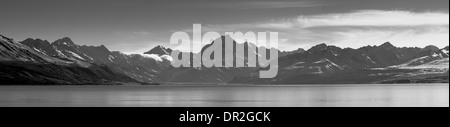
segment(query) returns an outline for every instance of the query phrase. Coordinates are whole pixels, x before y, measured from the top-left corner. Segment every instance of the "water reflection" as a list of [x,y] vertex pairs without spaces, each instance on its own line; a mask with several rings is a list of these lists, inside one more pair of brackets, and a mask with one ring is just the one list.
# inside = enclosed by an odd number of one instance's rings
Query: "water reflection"
[[420,106],[432,106],[449,107],[449,88],[448,84],[438,84],[434,85],[426,84],[422,85],[336,85],[328,86],[324,85],[318,86],[223,86],[219,87],[203,86],[0,86],[0,106],[88,106],[131,106],[160,107],[201,107],[205,106],[210,107],[324,107],[371,106],[395,106],[399,107]]

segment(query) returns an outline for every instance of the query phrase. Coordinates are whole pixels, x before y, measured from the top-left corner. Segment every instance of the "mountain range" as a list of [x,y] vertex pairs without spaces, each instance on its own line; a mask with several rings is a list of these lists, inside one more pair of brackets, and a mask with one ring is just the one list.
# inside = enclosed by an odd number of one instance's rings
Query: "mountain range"
[[[139,83],[140,82],[121,73],[112,71],[108,66],[92,63],[82,60],[80,56],[68,50],[64,52],[68,54],[73,53],[70,58],[66,56],[59,50],[52,50],[56,52],[44,52],[33,47],[30,47],[24,44],[18,43],[12,39],[4,36],[0,36],[0,84],[5,85],[43,85],[41,84],[50,85],[69,85],[104,84],[108,84]],[[46,41],[36,40],[36,45],[47,45]],[[56,41],[58,42],[53,43],[55,48],[59,45],[61,40]],[[51,53],[55,53],[59,55],[51,55]],[[75,59],[74,57],[80,57],[79,59]],[[146,82],[141,84],[147,84]]]
[[[323,44],[317,45],[307,50],[300,49],[293,51],[279,51],[279,72],[277,77],[270,79],[260,79],[258,74],[261,67],[241,68],[207,68],[203,67],[193,68],[172,68],[170,55],[173,50],[162,46],[157,46],[142,54],[126,54],[116,51],[111,51],[103,45],[99,46],[92,46],[78,45],[67,37],[51,42],[39,39],[28,39],[18,42],[10,38],[0,35],[0,85],[13,85],[20,84],[24,85],[43,84],[53,85],[104,84],[143,84],[147,85],[162,84],[224,84],[228,83],[241,84],[331,84],[354,83],[435,83],[448,82],[448,68],[449,50],[448,46],[442,49],[435,46],[428,46],[424,48],[410,47],[397,47],[388,42],[378,46],[367,46],[356,49],[339,47]],[[236,56],[236,48],[230,49],[221,46],[223,52],[232,50],[234,57],[222,56],[223,60],[236,59],[243,59],[248,62],[248,55],[259,55],[258,50],[269,50],[263,47],[258,47],[252,43],[245,43],[241,44],[234,41],[232,47],[245,47],[245,56]],[[214,44],[214,42],[204,46],[202,52]],[[197,53],[187,53],[195,57]],[[225,40],[225,36],[217,39]]]

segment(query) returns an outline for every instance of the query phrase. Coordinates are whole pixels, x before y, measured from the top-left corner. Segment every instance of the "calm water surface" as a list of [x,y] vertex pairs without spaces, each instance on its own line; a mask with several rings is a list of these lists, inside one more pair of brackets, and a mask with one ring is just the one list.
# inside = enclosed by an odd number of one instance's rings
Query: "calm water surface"
[[205,106],[212,107],[275,107],[302,107],[309,106],[325,107],[336,106],[340,107],[345,106],[396,106],[394,107],[428,106],[449,107],[449,84],[419,84],[417,85],[351,85],[287,86],[0,86],[0,106],[48,106],[52,107],[59,106],[79,106],[83,107],[90,106],[126,106],[163,107],[201,107]]

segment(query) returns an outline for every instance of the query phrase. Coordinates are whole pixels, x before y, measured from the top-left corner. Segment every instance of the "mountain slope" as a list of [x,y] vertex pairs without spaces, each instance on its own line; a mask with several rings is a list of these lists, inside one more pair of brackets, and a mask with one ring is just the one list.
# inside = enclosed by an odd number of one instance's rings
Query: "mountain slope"
[[[158,74],[162,81],[174,83],[179,82],[204,83],[225,83],[229,82],[235,78],[244,76],[255,75],[258,69],[257,67],[243,68],[237,68],[233,67],[225,68],[218,68],[214,67],[210,68],[203,67],[189,68],[174,68],[170,66],[169,68],[165,69],[162,73]],[[224,66],[228,61],[238,59],[236,58],[243,59],[244,61],[248,61],[248,55],[252,55],[257,56],[256,46],[250,43],[246,43],[240,44],[235,41],[232,41],[233,45],[233,48],[227,47],[225,45],[225,41],[228,37],[228,39],[235,40],[227,36],[223,36],[217,39],[210,44],[205,45],[202,49],[201,53],[205,52],[205,50],[209,48],[212,49],[218,49],[222,51],[222,65]],[[237,55],[236,50],[236,46],[244,47],[244,55]],[[223,41],[222,46],[212,47],[220,38]],[[233,56],[226,56],[224,51],[233,51]],[[195,57],[199,54],[193,53],[189,53]],[[228,63],[229,64],[236,65],[236,62]],[[249,46],[252,47],[250,51],[248,49]],[[212,53],[211,58],[214,58],[214,55]],[[248,66],[248,63],[243,65]]]
[[[24,78],[31,82],[48,82],[56,84],[85,84],[94,83],[101,84],[126,81],[173,83],[212,83],[216,84],[229,83],[276,84],[321,84],[358,83],[390,83],[399,81],[422,82],[449,82],[443,76],[448,75],[448,47],[441,49],[434,46],[428,46],[424,48],[410,47],[399,48],[388,42],[378,46],[368,46],[356,49],[344,48],[323,44],[317,45],[307,50],[300,49],[292,52],[279,52],[279,72],[277,77],[270,79],[259,79],[259,66],[253,67],[237,68],[233,67],[225,68],[208,68],[204,67],[176,68],[171,66],[171,49],[160,46],[155,47],[143,54],[126,54],[110,51],[104,46],[81,46],[76,44],[69,38],[62,38],[51,43],[47,41],[38,39],[26,39],[19,44],[14,42],[10,39],[2,36],[3,40],[0,46],[0,58],[2,65],[9,67],[0,71],[0,77],[10,82],[19,82],[11,80],[17,78]],[[237,43],[233,40],[233,48],[225,47],[225,43],[217,47],[212,47],[217,40],[202,47],[201,53],[210,48],[221,48],[223,64],[231,64],[236,65],[236,63],[226,63],[232,59],[242,59],[247,62],[250,55],[258,56],[258,50],[270,50],[263,47],[258,47],[251,43]],[[236,47],[244,47],[244,54],[238,56]],[[225,51],[233,51],[233,57],[225,56]],[[61,77],[55,76],[58,71],[68,73]],[[229,36],[220,37],[224,43]],[[422,80],[421,76],[433,79],[434,80]],[[197,53],[190,53],[193,57],[197,57]],[[209,57],[214,58],[214,54]]]
[[[115,84],[129,82],[138,82],[124,75],[113,72],[106,67],[75,60],[63,59],[48,56],[43,52],[37,52],[40,51],[16,42],[12,39],[2,36],[0,37],[0,66],[1,64],[0,72],[0,85],[32,85],[36,84],[43,85],[52,85],[50,84],[58,85],[65,84],[69,85],[76,84]],[[39,41],[41,44],[46,45],[45,41]]]
[[61,60],[59,60],[45,55],[37,52],[26,46],[15,42],[14,40],[1,35],[0,36],[0,60],[3,61],[16,61],[35,62],[60,62],[65,63]]
[[[329,83],[333,84],[348,83],[374,83],[403,77],[407,78],[412,74],[420,74],[425,77],[427,73],[421,72],[434,72],[433,74],[445,74],[448,70],[448,53],[445,53],[445,49],[441,50],[434,46],[428,46],[424,48],[398,48],[388,42],[378,46],[368,46],[357,49],[352,49],[348,48],[344,49],[335,46],[331,46],[324,44],[320,44],[315,46],[303,53],[292,54],[284,56],[280,56],[279,60],[280,64],[278,77],[271,79],[260,79],[256,77],[243,77],[237,78],[231,81],[233,83],[255,83],[278,84],[314,84]],[[322,63],[320,64],[313,64],[315,63]]]
[[99,46],[82,46],[75,44],[70,38],[66,37],[65,38],[59,39],[52,43],[47,42],[43,42],[39,39],[27,39],[21,42],[21,43],[31,47],[37,51],[42,52],[48,55],[62,59],[65,59],[73,61],[77,61],[102,65],[107,66],[115,73],[122,74],[132,78],[141,82],[158,82],[156,74],[159,71],[170,65],[167,61],[159,61],[153,57],[148,57],[145,55],[137,55],[139,54],[128,55],[118,52],[112,52],[103,45]]
[[445,49],[441,50],[437,48],[424,48],[419,58],[414,59],[403,64],[398,65],[389,67],[386,69],[395,70],[410,70],[411,72],[398,75],[390,79],[384,80],[380,83],[449,83],[449,60],[448,53],[445,53]]
[[448,46],[441,50],[443,53],[447,54],[448,57],[449,55],[449,46]]

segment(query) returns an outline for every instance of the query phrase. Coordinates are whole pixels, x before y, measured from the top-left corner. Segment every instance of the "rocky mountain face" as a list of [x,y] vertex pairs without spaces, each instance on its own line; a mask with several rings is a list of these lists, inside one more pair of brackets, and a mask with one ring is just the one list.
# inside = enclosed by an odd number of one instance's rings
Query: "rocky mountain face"
[[124,54],[120,52],[114,51],[116,52],[112,52],[112,54],[113,58],[112,58],[110,63],[106,64],[111,68],[116,71],[124,74],[137,80],[144,82],[163,82],[158,76],[159,72],[160,73],[167,68],[171,67],[170,61],[167,58],[158,56],[153,56],[151,55],[149,56],[137,54]]
[[443,50],[442,48],[442,52],[446,53],[448,57],[449,51],[449,46],[445,47]]
[[[398,48],[388,42],[378,46],[369,46],[356,49],[352,49],[348,48],[344,49],[334,46],[323,44],[315,46],[303,53],[298,53],[284,56],[280,56],[279,61],[280,63],[278,76],[273,79],[260,79],[256,77],[239,77],[230,82],[235,83],[256,83],[279,84],[317,84],[364,83],[374,83],[397,78],[402,77],[406,79],[413,75],[429,75],[421,72],[433,72],[433,74],[439,74],[448,75],[448,51],[446,54],[445,49],[441,50],[434,46],[430,46],[423,48]],[[448,78],[444,78],[443,82],[448,82]]]
[[422,51],[422,49],[418,48],[398,48],[389,43],[386,43],[380,46],[369,46],[357,49],[352,49],[348,48],[344,49],[334,46],[330,46],[325,44],[322,44],[315,46],[303,53],[299,53],[280,57],[280,67],[287,68],[292,68],[292,66],[299,66],[299,63],[311,63],[323,61],[329,61],[330,65],[328,66],[339,66],[341,71],[345,71],[358,70],[370,68],[380,68],[389,66],[396,65],[406,62],[414,58],[417,58]]
[[[317,84],[328,83],[332,84],[339,83],[370,83],[388,80],[397,76],[424,70],[400,68],[394,69],[390,67],[403,65],[420,58],[427,58],[423,62],[414,64],[417,65],[434,63],[445,67],[435,73],[441,73],[448,69],[448,59],[448,53],[434,46],[428,46],[424,48],[410,48],[406,47],[402,48],[397,47],[387,42],[378,46],[369,46],[356,49],[352,49],[348,48],[344,49],[334,46],[323,44],[317,45],[306,51],[300,49],[296,51],[288,52],[279,52],[279,73],[277,77],[272,79],[260,79],[258,73],[261,68],[187,68],[170,68],[164,71],[158,76],[163,77],[163,81],[174,82],[194,82],[227,83],[249,83],[253,84],[257,83],[278,84]],[[235,56],[237,57],[243,57],[247,61],[249,52],[252,55],[259,55],[257,50],[251,51],[245,50],[246,54],[243,56]],[[234,42],[233,46],[244,45],[246,50],[249,46],[255,46],[250,43],[238,44]],[[222,51],[233,51],[235,55],[236,49],[227,49],[223,43]],[[223,62],[227,59],[236,59],[223,56]],[[214,44],[214,41],[211,45],[206,45],[202,51]],[[436,66],[428,66],[432,71]],[[376,70],[378,68],[391,68],[387,70],[380,69]],[[224,43],[226,37],[222,37]]]
[[21,42],[21,43],[30,47],[36,51],[46,55],[62,59],[73,61],[80,61],[102,65],[109,67],[113,72],[122,74],[141,82],[158,82],[156,75],[159,71],[170,65],[169,61],[159,61],[157,59],[143,55],[129,55],[118,52],[112,52],[103,45],[99,46],[82,46],[75,44],[70,38],[64,37],[66,38],[59,39],[54,42],[50,43],[39,39],[27,39]]
[[112,58],[112,54],[104,45],[96,47],[92,46],[80,46],[75,44],[70,38],[66,37],[65,38],[59,39],[52,43],[38,39],[33,39],[29,38],[19,43],[21,43],[35,50],[48,56],[61,58],[64,59],[76,60],[88,62],[99,63],[106,63],[110,62]]
[[[16,42],[12,39],[8,38],[4,36],[0,36],[0,66],[1,64],[0,73],[0,84],[5,85],[43,85],[41,84],[50,85],[58,85],[62,84],[71,85],[79,84],[83,85],[90,84],[106,84],[139,83],[139,82],[122,74],[111,71],[108,67],[77,60],[73,59],[74,60],[50,56],[45,53],[51,54],[52,52],[43,52],[43,50],[38,50]],[[37,39],[35,45],[43,47],[50,46],[48,42]],[[56,51],[54,50],[47,50],[50,51]]]
[[[226,68],[222,67],[220,68],[214,67],[210,68],[202,67],[180,68],[175,68],[171,67],[163,71],[159,76],[163,81],[175,83],[178,82],[205,83],[228,83],[236,77],[240,77],[254,75],[258,69],[258,67],[244,68],[235,68],[236,64],[236,59],[241,59],[247,62],[249,57],[247,56],[251,55],[257,57],[257,46],[251,43],[245,43],[241,44],[236,42],[237,41],[232,41],[232,47],[226,47],[226,39],[234,40],[228,36],[224,36],[217,39],[210,44],[206,45],[202,48],[201,53],[202,54],[208,49],[214,49],[222,51],[222,65],[230,64],[234,66]],[[237,46],[243,47],[244,55],[237,55],[236,50]],[[216,47],[212,47],[220,38],[222,42],[222,46]],[[232,56],[225,55],[225,51],[232,51]],[[199,53],[190,53],[192,57],[197,57]],[[209,57],[214,59],[214,53]],[[245,67],[249,66],[249,64],[244,64]],[[230,61],[235,61],[232,63],[227,63]],[[250,46],[252,50],[248,51]]]

